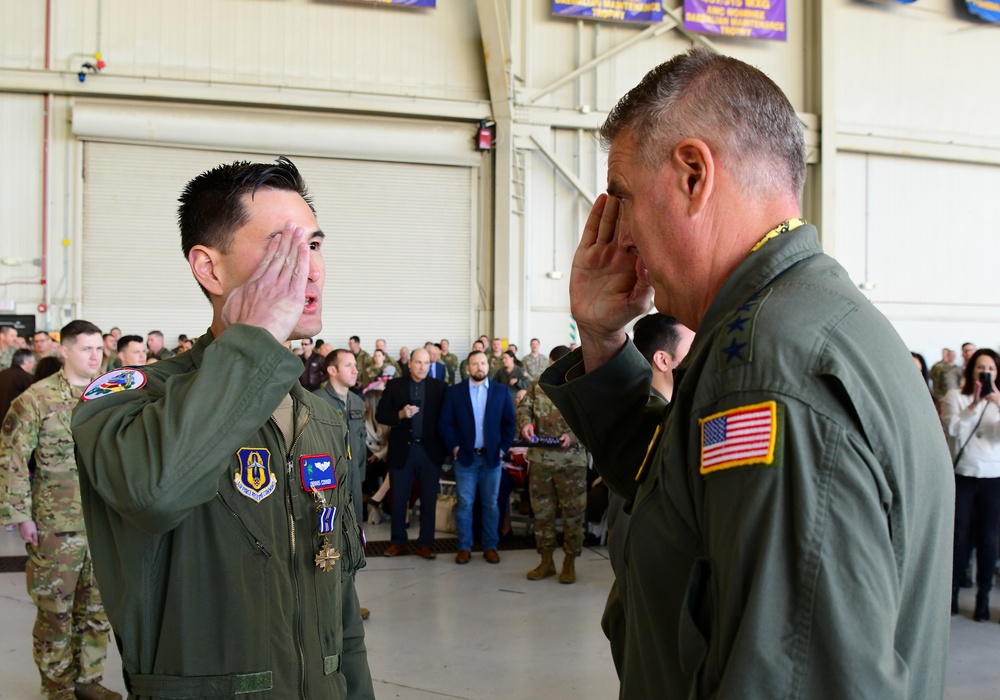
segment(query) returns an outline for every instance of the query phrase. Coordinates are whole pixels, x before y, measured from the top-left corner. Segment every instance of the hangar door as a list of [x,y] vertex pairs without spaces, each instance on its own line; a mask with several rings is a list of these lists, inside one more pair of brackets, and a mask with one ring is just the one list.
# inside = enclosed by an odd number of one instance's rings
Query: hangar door
[[[360,335],[364,347],[371,351],[376,337],[386,337],[390,351],[445,337],[456,339],[456,349],[465,345],[473,327],[474,243],[476,169],[471,167],[292,156],[313,194],[318,222],[327,235],[323,250],[327,268],[321,338],[346,348],[348,336]],[[84,147],[85,168],[82,297],[83,316],[105,329],[119,325],[125,334],[162,330],[170,347],[180,332],[196,337],[204,332],[211,320],[211,309],[194,280],[182,254],[176,219],[177,198],[187,180],[215,165],[241,159],[271,162],[277,155],[205,150],[179,147],[86,141]]]

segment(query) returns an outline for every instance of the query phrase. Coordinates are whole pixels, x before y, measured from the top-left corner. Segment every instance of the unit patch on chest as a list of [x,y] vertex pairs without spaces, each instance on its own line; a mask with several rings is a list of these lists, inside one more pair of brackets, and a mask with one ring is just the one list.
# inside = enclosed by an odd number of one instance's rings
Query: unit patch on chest
[[265,448],[249,448],[242,448],[237,452],[240,462],[240,467],[234,479],[235,486],[240,493],[258,503],[273,493],[277,485],[275,477],[270,468],[270,451]]
[[336,488],[338,484],[333,460],[330,454],[304,455],[300,460],[300,469],[303,488],[308,492],[325,490]]
[[772,292],[770,288],[757,293],[734,311],[722,325],[716,341],[717,363],[720,372],[752,362],[753,353],[754,327],[759,311],[763,304]]

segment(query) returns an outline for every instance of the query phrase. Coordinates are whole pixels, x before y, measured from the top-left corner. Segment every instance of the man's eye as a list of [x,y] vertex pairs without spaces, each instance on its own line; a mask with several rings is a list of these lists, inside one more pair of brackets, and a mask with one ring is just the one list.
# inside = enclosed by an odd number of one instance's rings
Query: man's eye
[[314,251],[319,250],[321,246],[321,242],[319,241],[313,241],[308,244],[310,245],[309,246],[310,250]]

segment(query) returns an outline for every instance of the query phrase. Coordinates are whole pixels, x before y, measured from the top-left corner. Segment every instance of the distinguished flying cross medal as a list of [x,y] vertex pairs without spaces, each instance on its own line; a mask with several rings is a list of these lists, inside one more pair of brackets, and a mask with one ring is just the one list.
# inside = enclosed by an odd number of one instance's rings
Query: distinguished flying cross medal
[[328,534],[335,529],[337,506],[328,506],[325,499],[325,495],[318,490],[306,489],[311,491],[317,502],[318,531],[322,538],[322,544],[314,560],[317,567],[324,572],[331,572],[340,558],[340,554],[329,542]]
[[274,474],[270,471],[270,451],[265,448],[242,448],[237,452],[240,462],[240,467],[234,478],[237,490],[243,495],[258,503],[265,498],[273,493],[277,484]]

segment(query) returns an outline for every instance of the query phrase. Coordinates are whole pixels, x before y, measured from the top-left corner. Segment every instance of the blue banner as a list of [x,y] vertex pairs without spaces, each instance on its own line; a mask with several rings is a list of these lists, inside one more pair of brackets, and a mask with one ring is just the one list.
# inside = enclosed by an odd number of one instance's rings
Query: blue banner
[[620,0],[570,0],[562,2],[553,0],[552,5],[552,11],[553,15],[579,19],[604,20],[639,23],[658,23],[663,21],[662,1]]
[[986,21],[996,23],[1000,23],[1000,0],[966,0],[967,7],[970,13]]

